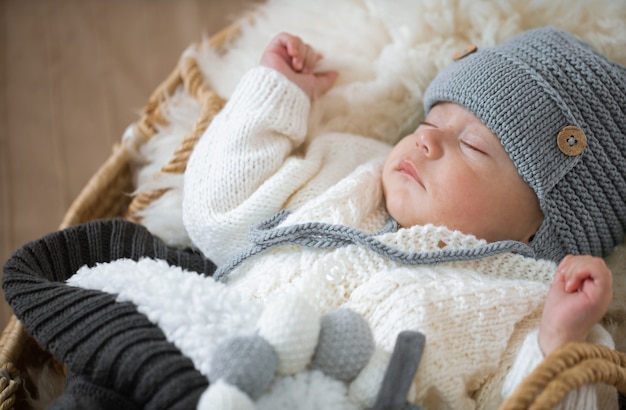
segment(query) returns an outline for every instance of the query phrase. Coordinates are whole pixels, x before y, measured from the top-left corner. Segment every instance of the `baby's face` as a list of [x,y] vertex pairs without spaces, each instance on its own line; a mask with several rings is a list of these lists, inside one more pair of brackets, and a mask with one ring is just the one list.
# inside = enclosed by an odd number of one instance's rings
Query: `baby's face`
[[428,224],[442,225],[493,242],[500,240],[515,240],[527,242],[540,226],[543,218],[535,193],[519,174],[497,137],[475,116],[461,106],[451,103],[439,103],[432,108],[425,120],[414,133],[403,138],[394,148],[386,160],[382,177],[383,187],[387,209],[391,216],[403,227]]

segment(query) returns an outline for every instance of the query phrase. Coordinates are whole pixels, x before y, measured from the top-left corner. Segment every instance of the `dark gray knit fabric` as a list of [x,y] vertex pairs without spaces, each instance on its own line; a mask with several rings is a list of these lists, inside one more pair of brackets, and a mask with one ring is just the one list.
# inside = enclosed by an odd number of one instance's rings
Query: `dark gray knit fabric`
[[[538,257],[559,261],[568,253],[607,256],[615,246],[623,241],[626,227],[626,68],[608,60],[585,43],[563,31],[548,27],[527,31],[496,47],[485,47],[454,62],[441,71],[425,92],[424,100],[426,113],[438,102],[448,101],[460,104],[476,115],[497,135],[522,176],[537,193],[545,219],[530,245]],[[569,157],[558,149],[557,135],[564,126],[574,126],[583,131],[588,144],[581,154]]]
[[87,409],[92,410],[127,409],[140,409],[137,404],[130,401],[129,399],[118,394],[113,390],[104,388],[88,380],[84,377],[70,374],[68,377],[66,388],[63,394],[47,407],[47,410]]
[[117,303],[113,294],[67,286],[64,282],[81,267],[123,258],[138,259],[142,257],[158,258],[186,269],[211,275],[216,266],[198,253],[168,247],[142,227],[122,220],[105,220],[92,222],[50,234],[21,248],[4,266],[3,287],[6,299],[17,317],[40,344],[68,367],[71,375],[65,394],[59,398],[53,408],[187,409],[195,407],[201,394],[208,386],[208,380],[194,368],[193,363],[172,344],[166,340],[162,330],[153,324],[130,303]]

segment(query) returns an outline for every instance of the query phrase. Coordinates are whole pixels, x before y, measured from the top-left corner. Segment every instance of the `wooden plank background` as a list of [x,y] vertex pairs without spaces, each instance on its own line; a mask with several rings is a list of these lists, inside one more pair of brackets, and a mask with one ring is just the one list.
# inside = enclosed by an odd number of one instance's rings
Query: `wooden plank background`
[[[251,9],[258,0],[0,0],[0,261],[3,265],[13,252],[27,242],[57,229],[66,210],[90,177],[109,156],[113,146],[121,137],[126,127],[135,120],[151,92],[171,72],[183,50],[190,44],[225,27],[237,16]],[[11,314],[3,296],[0,302],[0,328],[4,328]]]

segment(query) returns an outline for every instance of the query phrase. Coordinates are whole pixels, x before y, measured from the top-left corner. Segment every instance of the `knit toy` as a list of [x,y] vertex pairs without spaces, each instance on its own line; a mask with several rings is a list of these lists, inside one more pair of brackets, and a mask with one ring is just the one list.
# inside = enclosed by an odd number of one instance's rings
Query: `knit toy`
[[[375,347],[372,333],[366,321],[358,314],[347,308],[341,308],[321,316],[311,304],[298,295],[285,295],[266,306],[257,323],[256,332],[252,335],[228,337],[219,344],[211,364],[209,375],[210,386],[200,399],[198,409],[243,410],[256,408],[254,403],[263,393],[272,395],[271,387],[276,377],[289,377],[307,371],[320,371],[325,377],[346,383],[349,400],[354,404],[354,408],[420,408],[404,402],[421,357],[424,341],[423,335],[416,332],[404,332],[399,335],[394,355],[401,357],[400,362],[392,367],[389,353]],[[394,379],[384,396],[378,394],[384,381]],[[398,377],[408,382],[399,383]]]
[[387,409],[416,408],[405,401],[422,356],[425,336],[416,332],[399,332],[393,354],[375,346],[369,324],[358,314],[348,308],[339,308],[321,316],[311,303],[297,292],[285,294],[262,305],[228,292],[225,286],[209,277],[216,267],[195,251],[170,248],[143,227],[123,220],[101,220],[55,232],[24,246],[5,264],[3,285],[7,298],[30,333],[68,367],[68,381],[64,393],[47,408],[54,409],[113,408],[138,409],[284,409],[305,408],[353,410],[366,408]]

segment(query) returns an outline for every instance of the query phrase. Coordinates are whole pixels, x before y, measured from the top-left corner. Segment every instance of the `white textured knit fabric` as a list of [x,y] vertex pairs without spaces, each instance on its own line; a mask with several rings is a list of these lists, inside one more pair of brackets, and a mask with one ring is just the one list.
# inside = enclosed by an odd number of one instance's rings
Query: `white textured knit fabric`
[[258,334],[272,345],[278,358],[278,365],[277,372],[282,375],[294,374],[305,370],[315,352],[320,332],[320,316],[315,307],[293,293],[273,300],[266,304],[265,308],[258,321]]
[[[364,316],[371,326],[378,346],[391,352],[398,333],[407,329],[420,331],[426,335],[425,351],[409,398],[429,408],[495,408],[502,399],[501,389],[508,371],[522,373],[508,377],[519,381],[530,369],[526,366],[510,367],[524,342],[533,343],[526,335],[539,325],[544,300],[555,270],[554,263],[507,254],[469,262],[413,267],[401,266],[363,247],[351,246],[334,250],[302,249],[294,246],[273,249],[248,259],[231,274],[228,285],[261,302],[294,290],[301,292],[324,313],[342,306],[348,306]],[[247,246],[246,233],[251,226],[285,208],[294,211],[282,225],[315,221],[352,226],[370,232],[380,229],[388,217],[385,210],[380,177],[384,160],[391,147],[375,140],[351,134],[329,133],[307,137],[307,121],[310,105],[306,95],[281,75],[269,69],[260,67],[251,70],[243,78],[227,104],[195,147],[185,174],[183,208],[183,220],[193,242],[204,254],[219,265]],[[467,247],[485,244],[481,240],[446,228],[429,225],[413,227],[382,235],[379,240],[406,251],[436,250],[442,247]],[[594,388],[584,387],[583,397],[595,396]],[[534,351],[532,361],[540,361],[540,352]],[[586,399],[580,408],[588,408]]]
[[377,396],[376,396],[382,384],[386,368],[388,366],[391,356],[390,352],[380,348],[376,348],[370,361],[355,379],[351,383],[349,389],[349,396],[354,402],[365,408],[371,408],[374,406]]
[[248,245],[246,234],[251,226],[271,216],[284,207],[296,207],[318,197],[357,166],[375,157],[384,158],[389,148],[382,143],[348,134],[323,136],[312,141],[304,153],[299,149],[305,143],[308,115],[310,104],[304,93],[273,70],[259,67],[246,75],[239,88],[246,91],[233,94],[228,104],[216,118],[196,146],[190,158],[184,182],[183,220],[193,243],[206,254],[218,265],[224,263],[232,254]]

